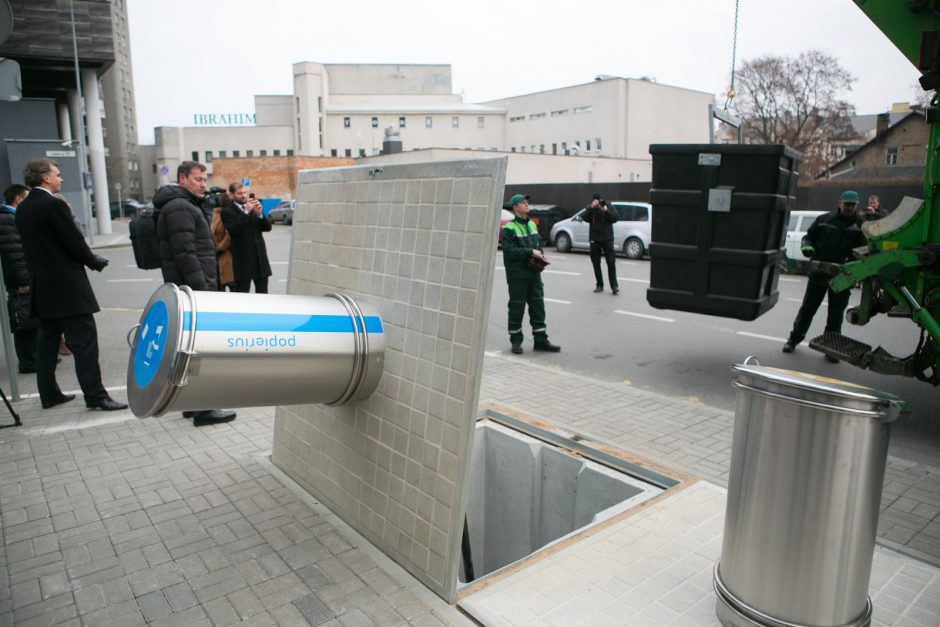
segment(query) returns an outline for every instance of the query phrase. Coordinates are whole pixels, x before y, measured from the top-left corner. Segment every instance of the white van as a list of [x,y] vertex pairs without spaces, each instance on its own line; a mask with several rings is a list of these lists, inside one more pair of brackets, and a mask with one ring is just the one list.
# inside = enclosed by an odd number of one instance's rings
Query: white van
[[[648,250],[651,237],[651,223],[652,207],[649,203],[625,201],[609,201],[610,205],[617,210],[619,219],[613,226],[614,236],[614,249],[617,253],[621,252],[631,259],[641,259]],[[555,224],[551,231],[551,241],[559,252],[567,252],[573,249],[590,250],[589,225],[582,219],[586,208],[571,217]]]
[[805,259],[801,251],[801,242],[807,231],[817,217],[826,212],[820,211],[791,211],[786,235],[784,248],[786,256],[791,259],[797,260],[801,260]]

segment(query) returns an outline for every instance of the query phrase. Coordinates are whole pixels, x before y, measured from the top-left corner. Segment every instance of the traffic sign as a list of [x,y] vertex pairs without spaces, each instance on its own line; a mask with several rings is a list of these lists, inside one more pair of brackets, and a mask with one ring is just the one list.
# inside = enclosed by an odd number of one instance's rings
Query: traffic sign
[[159,167],[159,173],[164,176],[165,176],[169,174],[169,168],[164,165]]
[[242,177],[241,180],[241,184],[246,187],[250,187],[251,182],[249,177]]

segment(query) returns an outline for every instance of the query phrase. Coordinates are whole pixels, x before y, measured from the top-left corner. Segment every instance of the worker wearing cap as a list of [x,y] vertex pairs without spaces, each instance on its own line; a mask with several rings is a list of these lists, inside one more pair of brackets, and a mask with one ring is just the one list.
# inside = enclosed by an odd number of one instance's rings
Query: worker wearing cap
[[523,317],[527,304],[534,342],[533,349],[537,351],[560,352],[560,347],[549,342],[546,330],[543,285],[539,265],[547,260],[542,250],[542,242],[535,223],[528,219],[529,195],[515,194],[510,200],[515,218],[504,225],[500,235],[509,294],[508,313],[508,327],[512,353],[522,354],[523,330]]
[[[801,250],[804,255],[814,261],[844,263],[851,258],[853,249],[866,244],[866,240],[860,229],[856,212],[860,196],[854,191],[843,191],[837,209],[821,215],[811,225],[802,241]],[[844,312],[848,305],[850,294],[848,290],[836,292],[829,287],[830,275],[823,272],[810,272],[804,297],[789,337],[782,350],[790,354],[805,337],[813,318],[828,293],[828,309],[825,333],[841,333]],[[838,362],[833,356],[825,355],[828,361]]]

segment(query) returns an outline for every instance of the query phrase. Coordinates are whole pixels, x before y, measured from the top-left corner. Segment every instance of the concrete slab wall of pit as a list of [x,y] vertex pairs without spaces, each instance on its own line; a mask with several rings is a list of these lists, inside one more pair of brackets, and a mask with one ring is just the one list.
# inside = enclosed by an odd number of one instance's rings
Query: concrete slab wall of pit
[[384,374],[375,393],[367,400],[342,407],[310,405],[277,408],[272,456],[274,463],[371,542],[444,599],[454,602],[468,486],[468,474],[479,392],[506,165],[506,157],[375,167],[351,167],[301,172],[299,177],[287,293],[308,295],[341,292],[373,305],[382,317],[386,342]]
[[[513,563],[558,540],[660,494],[663,490],[591,461],[577,457],[552,445],[490,421],[482,420],[478,423],[471,461],[469,502],[466,509],[470,543],[470,560],[475,580]],[[462,583],[467,582],[466,563],[462,560],[458,575]]]

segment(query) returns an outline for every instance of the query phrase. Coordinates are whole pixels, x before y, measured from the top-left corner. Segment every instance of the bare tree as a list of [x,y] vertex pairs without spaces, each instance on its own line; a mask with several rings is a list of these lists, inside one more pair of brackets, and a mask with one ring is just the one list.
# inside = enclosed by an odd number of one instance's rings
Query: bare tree
[[795,57],[765,56],[743,63],[735,76],[736,98],[733,102],[733,109],[742,118],[745,143],[762,143],[785,144],[803,153],[805,160],[801,170],[802,175],[812,178],[842,157],[841,147],[859,139],[849,119],[855,113],[854,106],[841,99],[842,95],[850,91],[855,78],[840,66],[837,59],[819,50],[808,50]]

